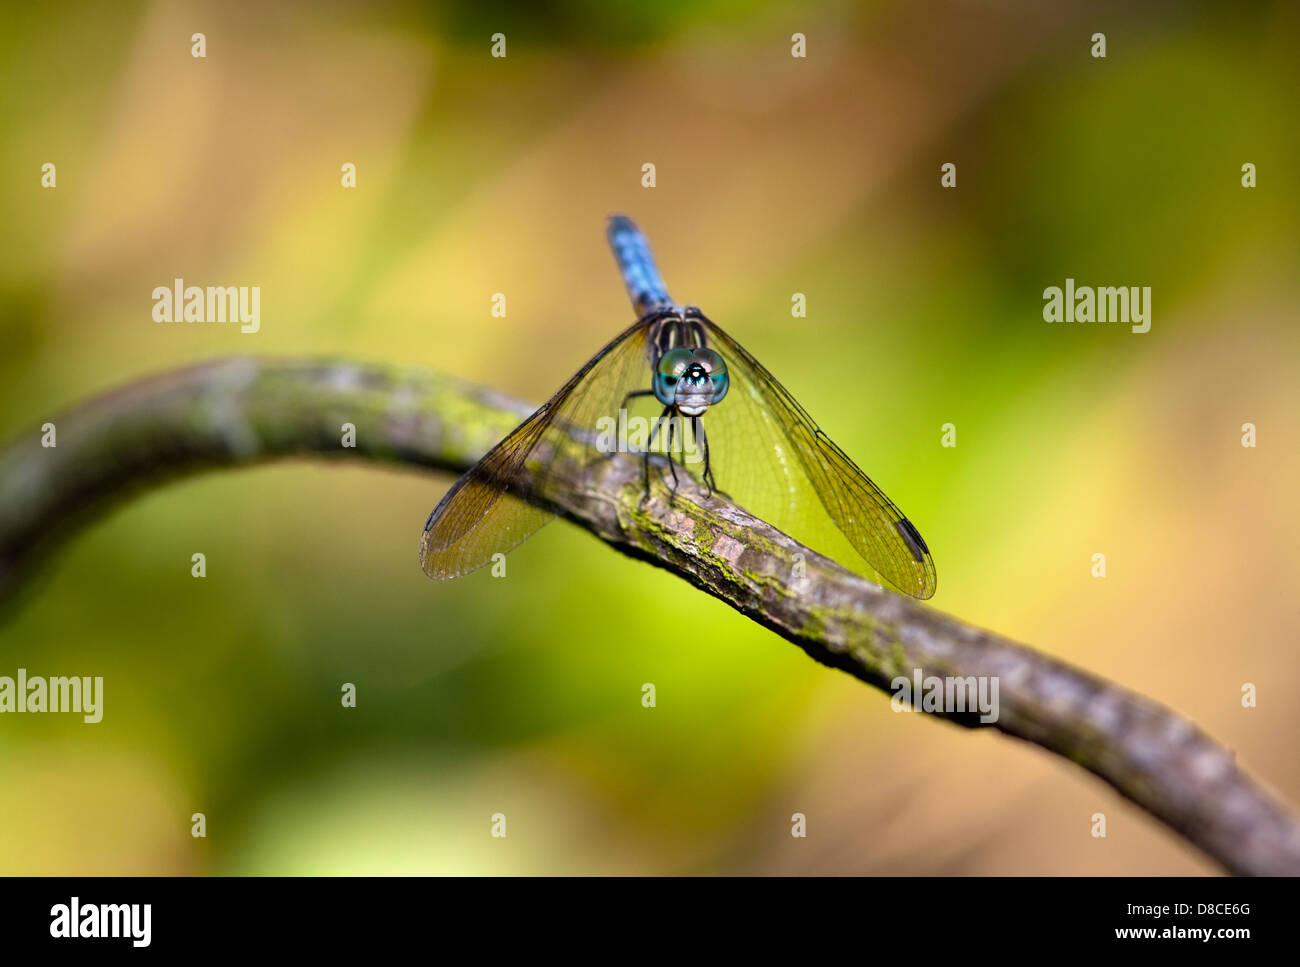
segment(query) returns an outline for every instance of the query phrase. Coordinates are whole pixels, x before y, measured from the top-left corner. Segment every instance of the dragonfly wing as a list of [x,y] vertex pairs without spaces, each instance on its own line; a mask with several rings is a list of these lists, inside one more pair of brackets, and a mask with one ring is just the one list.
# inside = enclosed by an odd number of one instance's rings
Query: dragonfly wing
[[543,491],[560,464],[572,470],[604,456],[593,444],[602,417],[615,419],[626,392],[649,386],[645,321],[638,321],[605,346],[549,400],[489,452],[454,484],[427,519],[419,551],[422,566],[427,575],[444,581],[465,575],[487,564],[495,554],[508,552],[551,520],[554,514],[528,494]]
[[429,516],[422,535],[420,551],[421,566],[430,577],[445,581],[472,572],[490,561],[493,554],[508,552],[547,523],[554,515],[513,493],[509,483],[539,438],[547,420],[547,410],[544,405],[486,455],[454,484]]
[[[818,515],[816,503],[848,542],[879,576],[901,591],[923,600],[934,595],[937,573],[927,545],[905,515],[857,465],[825,435],[792,395],[743,347],[711,321],[705,320],[715,350],[724,355],[731,381],[730,395],[703,417],[718,486],[752,512],[773,517],[773,522],[801,540],[800,530]],[[739,467],[738,459],[756,457],[726,451],[754,447],[763,454],[758,473]],[[715,424],[725,429],[715,433]]]

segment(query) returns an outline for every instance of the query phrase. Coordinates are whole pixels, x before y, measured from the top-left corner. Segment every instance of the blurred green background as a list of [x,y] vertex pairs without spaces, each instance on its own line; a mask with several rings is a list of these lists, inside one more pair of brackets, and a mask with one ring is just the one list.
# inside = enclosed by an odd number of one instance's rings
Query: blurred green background
[[[749,347],[921,528],[939,566],[938,607],[1115,679],[1191,716],[1293,805],[1300,803],[1297,639],[1300,188],[1294,97],[1300,86],[1300,9],[1294,4],[873,3],[608,5],[586,2],[510,5],[173,3],[57,4],[10,11],[1,37],[0,435],[29,434],[80,399],[148,374],[227,354],[325,355],[426,365],[540,402],[632,317],[602,234],[606,214],[626,210],[647,230],[673,294],[696,303]],[[1089,775],[1028,745],[890,711],[888,701],[660,571],[621,557],[567,524],[553,524],[509,557],[507,577],[432,584],[415,561],[420,525],[451,479],[306,462],[200,477],[143,496],[68,545],[0,629],[0,674],[103,675],[104,722],[52,715],[0,716],[0,872],[578,872],[1187,873],[1215,868]],[[153,323],[151,291],[172,281],[262,287],[262,331]],[[1152,331],[1042,322],[1042,290],[1065,281],[1153,287]],[[1107,59],[1088,56],[1093,32],[1107,33]],[[340,708],[341,683],[357,684],[358,708]],[[791,293],[807,294],[808,318],[791,319]],[[790,837],[791,813],[808,815],[808,838]],[[1241,708],[1242,683],[1258,685],[1259,708]],[[208,838],[190,837],[191,813],[207,814]],[[957,164],[957,189],[939,187],[942,163]],[[791,33],[807,34],[807,58],[790,57]],[[40,187],[42,163],[57,164],[57,189]],[[339,187],[342,163],[357,165],[357,188]],[[194,552],[207,554],[207,579],[189,576]],[[1096,811],[1109,816],[1107,839],[1089,835]],[[507,814],[508,838],[488,835],[495,812]],[[492,293],[508,295],[507,318],[490,316]],[[657,164],[657,187],[640,187],[642,163]],[[1246,421],[1258,425],[1258,448],[1239,445]],[[1091,577],[1092,554],[1106,553],[1109,577]],[[1258,188],[1240,186],[1244,162],[1258,166]],[[496,31],[507,35],[507,58],[488,56]],[[640,706],[642,683],[657,685],[657,708]],[[207,34],[207,58],[190,57],[195,31]],[[940,447],[942,424],[956,424],[957,447]]]

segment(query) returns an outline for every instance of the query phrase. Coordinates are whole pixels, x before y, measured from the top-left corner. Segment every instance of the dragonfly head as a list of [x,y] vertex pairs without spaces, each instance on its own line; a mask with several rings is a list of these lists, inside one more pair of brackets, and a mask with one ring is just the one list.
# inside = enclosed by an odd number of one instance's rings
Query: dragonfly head
[[729,378],[725,363],[719,353],[706,348],[691,349],[680,347],[668,350],[659,359],[654,376],[653,388],[657,399],[665,405],[673,405],[683,415],[693,417],[701,415],[712,405],[721,401],[729,389]]

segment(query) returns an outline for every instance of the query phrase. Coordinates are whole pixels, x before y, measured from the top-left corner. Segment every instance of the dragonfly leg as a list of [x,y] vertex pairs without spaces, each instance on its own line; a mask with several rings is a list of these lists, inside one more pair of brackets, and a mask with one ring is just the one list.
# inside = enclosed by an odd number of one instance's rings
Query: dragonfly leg
[[715,487],[710,466],[707,436],[698,416],[691,419],[693,435],[698,446],[703,449],[704,457],[704,467],[702,477],[707,489],[707,496],[711,497]]
[[[660,426],[672,410],[672,405],[665,407],[663,412],[655,421],[651,429],[643,455],[643,479],[644,489],[642,497],[638,506],[643,509],[650,496],[650,484],[649,463],[650,455],[654,448]],[[670,435],[669,448],[669,458],[671,467],[671,437]],[[671,430],[671,421],[669,425]]]
[[[667,454],[673,483],[671,489],[674,496],[679,485],[675,463],[673,459],[673,444],[674,432],[676,428],[676,421],[671,417],[669,417],[668,428],[668,433]],[[683,428],[682,438],[683,458],[685,458],[685,435]],[[671,406],[665,410],[672,410]]]
[[649,459],[652,451],[662,416],[655,421],[647,441],[646,446],[643,452],[643,494],[639,502],[639,508],[644,509],[650,495]]
[[704,453],[704,462],[703,479],[708,489],[708,496],[712,497],[716,493],[724,497],[728,497],[717,485],[711,469],[709,445],[704,425],[698,417],[693,419],[693,427]]
[[643,482],[644,488],[642,496],[638,504],[638,508],[643,510],[650,496],[649,457],[648,450],[643,456]]
[[[643,389],[639,390],[632,390],[627,393],[620,404],[619,410],[626,410],[627,405],[630,400],[638,397],[653,396],[655,392],[651,389]],[[617,454],[619,447],[614,447],[607,456],[612,458]],[[648,441],[647,446],[647,452],[652,445]],[[648,475],[648,461],[645,470]]]
[[654,395],[654,391],[651,389],[631,390],[625,395],[619,409],[625,408],[629,400],[634,398]]

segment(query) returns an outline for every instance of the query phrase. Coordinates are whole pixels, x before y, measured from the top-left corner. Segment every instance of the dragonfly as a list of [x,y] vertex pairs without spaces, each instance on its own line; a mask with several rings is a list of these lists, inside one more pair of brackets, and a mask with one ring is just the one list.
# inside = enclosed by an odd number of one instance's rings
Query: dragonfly
[[[651,458],[673,501],[682,474],[690,476],[708,497],[717,492],[806,544],[841,559],[861,560],[850,569],[877,577],[902,592],[924,600],[935,594],[936,571],[928,546],[915,526],[868,476],[830,440],[783,385],[741,345],[694,306],[672,301],[643,234],[629,217],[617,215],[608,220],[607,236],[638,319],[601,349],[550,398],[458,480],[429,515],[421,538],[420,559],[426,575],[444,581],[466,575],[519,545],[555,516],[535,495],[618,451],[639,454],[643,466],[643,508],[652,491]],[[615,441],[612,427],[641,429]]]

